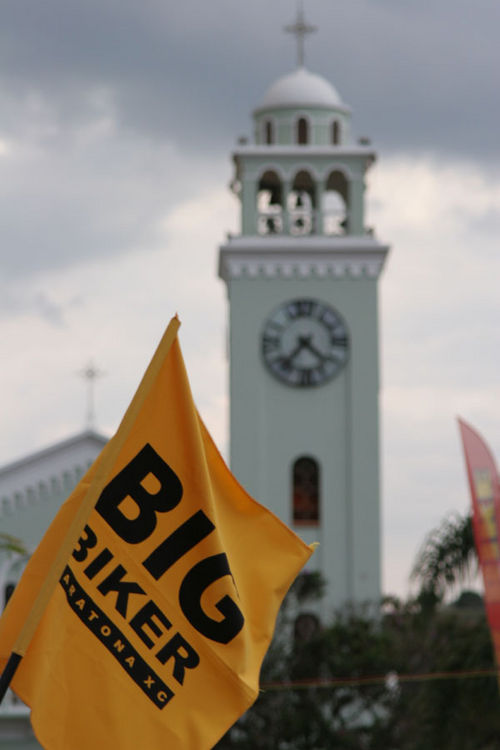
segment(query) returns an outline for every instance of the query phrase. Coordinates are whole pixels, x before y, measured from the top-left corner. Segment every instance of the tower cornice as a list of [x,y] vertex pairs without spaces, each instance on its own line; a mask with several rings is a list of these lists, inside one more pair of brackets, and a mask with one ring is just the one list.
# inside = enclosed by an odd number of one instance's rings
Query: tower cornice
[[323,237],[319,236],[299,237],[282,236],[261,238],[257,236],[229,237],[227,244],[220,247],[219,262],[219,276],[227,283],[233,279],[246,278],[354,278],[378,278],[383,268],[389,246],[381,244],[373,236],[361,237]]
[[347,156],[364,157],[371,162],[375,160],[376,156],[376,152],[372,147],[361,145],[348,145],[344,146],[336,145],[321,146],[307,145],[259,145],[249,144],[240,146],[232,152],[233,157],[235,160],[242,157],[283,157],[289,156],[294,157],[327,157],[331,159],[332,156],[339,157]]

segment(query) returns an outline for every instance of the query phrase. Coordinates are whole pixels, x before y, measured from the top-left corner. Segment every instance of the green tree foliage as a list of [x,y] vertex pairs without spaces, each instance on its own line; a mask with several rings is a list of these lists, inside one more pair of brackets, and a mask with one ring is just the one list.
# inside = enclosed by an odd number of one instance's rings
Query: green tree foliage
[[437,607],[431,612],[418,601],[402,604],[394,601],[387,609],[383,621],[383,626],[391,643],[391,655],[393,668],[399,677],[392,714],[388,723],[389,748],[400,750],[427,750],[434,747],[443,750],[488,750],[500,747],[500,704],[498,683],[495,675],[481,676],[481,672],[492,672],[495,668],[491,640],[481,600],[477,595],[462,596],[454,605]]
[[[388,644],[385,634],[374,619],[352,611],[343,613],[328,627],[310,628],[309,632],[299,632],[294,625],[299,606],[303,607],[319,594],[322,584],[318,577],[309,575],[298,579],[291,591],[280,614],[275,637],[264,663],[261,678],[262,692],[255,705],[216,747],[222,750],[237,748],[244,750],[309,750],[338,747],[348,748],[371,747],[367,742],[385,725],[387,712],[386,703],[392,699],[383,680],[360,689],[357,685],[351,685],[352,680],[372,675],[384,674],[388,656],[387,652]],[[325,682],[334,678],[346,683],[335,690],[325,686]],[[297,687],[290,688],[289,683],[294,683]]]
[[470,519],[453,519],[428,537],[417,564],[422,589],[418,598],[405,602],[392,598],[385,599],[377,615],[359,608],[342,611],[329,623],[316,627],[311,617],[307,628],[297,626],[297,613],[314,607],[314,599],[321,594],[321,581],[315,576],[300,577],[292,589],[280,614],[275,637],[264,663],[261,676],[262,691],[256,703],[216,746],[220,750],[484,750],[497,750],[500,746],[500,700],[491,641],[481,597],[473,592],[464,592],[452,606],[443,604],[446,587],[459,581],[473,558],[470,548],[472,533]]

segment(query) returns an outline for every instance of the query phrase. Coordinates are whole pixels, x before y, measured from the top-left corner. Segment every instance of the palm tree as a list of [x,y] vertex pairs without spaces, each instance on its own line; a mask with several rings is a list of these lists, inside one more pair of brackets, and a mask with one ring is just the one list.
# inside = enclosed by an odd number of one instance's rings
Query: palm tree
[[478,571],[478,560],[474,541],[472,521],[471,515],[462,516],[455,514],[446,519],[437,527],[428,534],[419,552],[412,573],[412,578],[420,583],[419,599],[423,603],[434,604],[442,600],[448,590],[457,584],[473,577]]

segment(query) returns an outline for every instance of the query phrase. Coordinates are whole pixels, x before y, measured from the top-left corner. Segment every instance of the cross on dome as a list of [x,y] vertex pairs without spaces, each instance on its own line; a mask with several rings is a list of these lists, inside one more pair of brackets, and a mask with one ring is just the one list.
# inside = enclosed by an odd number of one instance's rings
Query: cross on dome
[[297,19],[295,23],[284,27],[284,29],[287,33],[291,33],[295,35],[297,39],[297,53],[298,67],[303,67],[304,63],[304,39],[307,34],[314,33],[317,29],[317,27],[307,23],[304,18],[302,1],[298,3]]

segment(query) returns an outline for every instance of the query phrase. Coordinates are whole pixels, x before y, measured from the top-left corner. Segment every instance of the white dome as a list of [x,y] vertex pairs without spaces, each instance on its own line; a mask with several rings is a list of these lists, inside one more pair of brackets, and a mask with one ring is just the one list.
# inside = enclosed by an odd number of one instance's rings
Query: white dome
[[271,85],[257,109],[259,110],[289,107],[318,107],[335,108],[344,106],[338,93],[332,85],[324,78],[301,67],[295,71],[280,78]]

